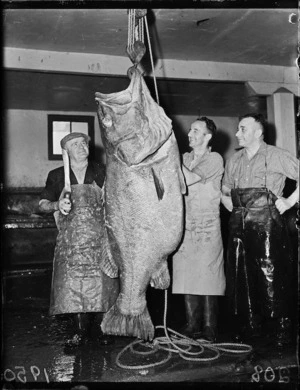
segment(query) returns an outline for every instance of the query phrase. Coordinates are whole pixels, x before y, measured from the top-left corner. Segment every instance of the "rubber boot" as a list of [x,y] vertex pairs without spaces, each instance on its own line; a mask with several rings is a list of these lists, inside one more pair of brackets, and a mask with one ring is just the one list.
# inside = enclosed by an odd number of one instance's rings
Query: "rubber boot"
[[78,332],[82,334],[87,334],[89,330],[91,324],[90,321],[90,313],[75,313],[73,319],[74,317],[74,320],[75,326]]
[[76,347],[85,343],[86,342],[89,335],[90,328],[91,322],[91,318],[90,313],[77,313],[72,315],[72,317],[74,329],[72,338],[71,339],[67,341],[66,346],[67,348],[71,348]]
[[112,336],[108,335],[106,335],[102,332],[101,325],[103,319],[104,313],[102,312],[97,312],[99,313],[95,313],[94,320],[94,322],[96,330],[96,334],[97,340],[100,345],[109,345],[114,343],[114,339]]
[[184,297],[185,304],[186,322],[185,326],[180,330],[180,333],[190,338],[194,338],[196,334],[200,332],[201,322],[202,300],[202,296],[199,295],[185,294]]
[[204,303],[203,318],[203,331],[201,335],[203,339],[204,339],[210,342],[214,342],[216,341],[217,331],[217,322],[218,300],[218,296],[206,295],[207,296],[203,296]]

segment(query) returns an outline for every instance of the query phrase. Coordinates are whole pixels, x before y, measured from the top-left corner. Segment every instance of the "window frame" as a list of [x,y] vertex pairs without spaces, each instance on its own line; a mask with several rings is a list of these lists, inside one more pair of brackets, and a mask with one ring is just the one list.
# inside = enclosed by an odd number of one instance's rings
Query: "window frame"
[[89,147],[89,158],[94,159],[95,147],[94,131],[95,123],[95,117],[91,115],[83,115],[63,114],[65,115],[57,114],[48,114],[48,160],[53,161],[57,161],[62,160],[62,155],[56,154],[53,153],[53,122],[60,122],[58,121],[67,122],[82,122],[88,124],[88,134],[90,138]]

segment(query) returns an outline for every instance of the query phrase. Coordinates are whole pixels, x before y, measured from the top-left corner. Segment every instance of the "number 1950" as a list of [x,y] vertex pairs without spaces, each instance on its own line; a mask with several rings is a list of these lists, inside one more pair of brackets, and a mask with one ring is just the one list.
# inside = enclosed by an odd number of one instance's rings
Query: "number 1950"
[[[5,369],[4,374],[4,380],[10,382],[15,380],[19,380],[20,382],[25,383],[27,382],[26,371],[24,366],[15,366],[15,371],[9,368]],[[41,370],[36,366],[31,366],[30,369],[31,374],[34,379],[34,381],[37,381],[41,373]],[[43,370],[45,381],[49,384],[49,377],[45,367]]]

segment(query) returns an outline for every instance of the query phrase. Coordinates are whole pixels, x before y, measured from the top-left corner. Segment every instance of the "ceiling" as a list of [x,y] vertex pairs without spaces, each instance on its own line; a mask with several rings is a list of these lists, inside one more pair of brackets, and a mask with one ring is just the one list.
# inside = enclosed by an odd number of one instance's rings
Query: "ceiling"
[[[219,9],[156,9],[147,11],[147,15],[154,58],[200,61],[210,61],[289,66],[294,66],[297,55],[297,10],[285,9]],[[82,9],[8,9],[3,11],[3,46],[30,49],[124,56],[127,42],[127,9]],[[91,111],[95,109],[94,102],[94,94],[96,90],[108,93],[124,89],[128,84],[128,79],[123,77],[69,75],[65,74],[20,72],[11,70],[5,72],[6,90],[6,107],[30,109]],[[158,87],[161,104],[169,114],[198,114],[203,111],[207,115],[229,116],[255,109],[260,110],[266,108],[262,97],[252,97],[243,83],[208,82],[177,80],[158,80]],[[149,87],[153,89],[152,80],[147,80]]]
[[[297,16],[292,17],[292,22],[289,22],[289,17],[294,11],[287,9],[154,9],[147,12],[148,23],[151,33],[153,50],[158,58],[200,61],[210,61],[293,66],[297,55]],[[3,38],[5,46],[22,48],[68,52],[89,53],[98,53],[110,55],[125,55],[125,49],[127,41],[127,9],[120,9],[12,9],[4,11],[3,28]]]

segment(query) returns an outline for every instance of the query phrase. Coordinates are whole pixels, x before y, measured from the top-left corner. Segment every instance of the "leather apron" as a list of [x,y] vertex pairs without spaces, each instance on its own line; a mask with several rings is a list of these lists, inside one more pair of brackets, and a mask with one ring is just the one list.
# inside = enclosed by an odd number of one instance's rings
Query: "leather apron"
[[185,198],[186,214],[183,240],[178,250],[173,257],[173,277],[172,292],[182,294],[209,295],[224,295],[225,291],[225,282],[223,252],[223,244],[221,234],[219,210],[220,198],[220,186],[212,181],[205,183],[196,183],[188,188],[189,193]]
[[72,194],[72,208],[69,214],[65,216],[60,213],[57,222],[59,232],[57,238],[54,256],[54,260],[51,291],[50,310],[51,315],[66,313],[93,312],[106,312],[114,304],[119,292],[119,279],[111,278],[102,272],[99,265],[101,257],[101,229],[105,229],[101,216],[101,205],[102,189],[94,182],[90,184],[77,184],[71,186]]
[[283,317],[287,315],[287,307],[292,259],[291,247],[285,220],[280,214],[275,206],[276,196],[264,186],[260,188],[235,188],[231,190],[233,209],[229,223],[229,237],[226,274],[226,294],[229,298],[229,306],[233,315],[237,315],[241,321],[255,327],[262,317],[269,318]]

